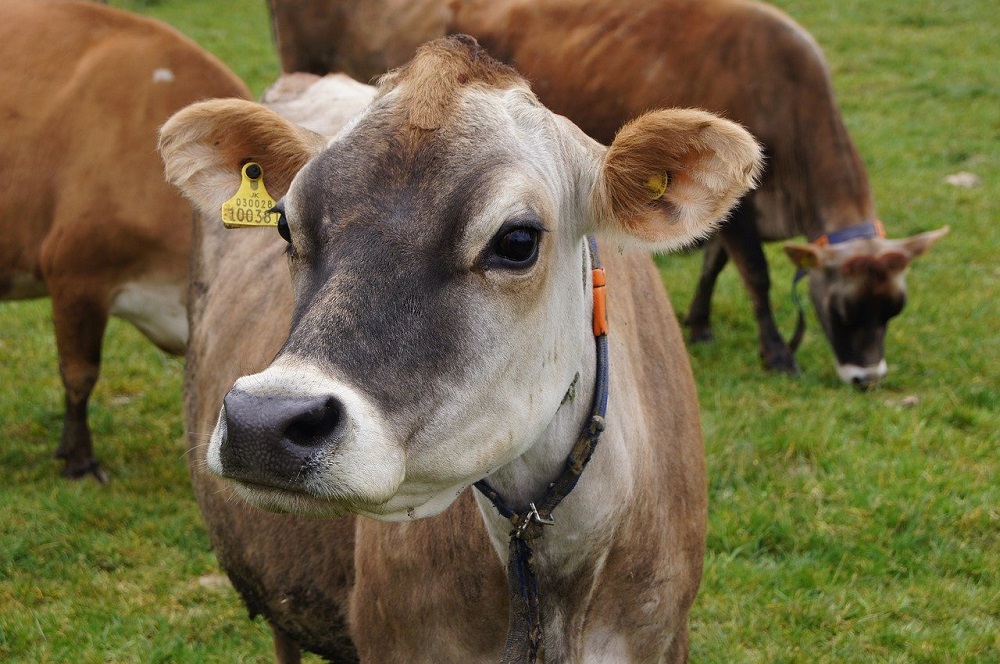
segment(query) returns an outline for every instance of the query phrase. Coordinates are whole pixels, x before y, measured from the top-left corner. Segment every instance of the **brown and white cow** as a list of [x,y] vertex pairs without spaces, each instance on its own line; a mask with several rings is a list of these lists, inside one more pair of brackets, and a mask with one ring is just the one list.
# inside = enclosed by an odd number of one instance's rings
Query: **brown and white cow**
[[0,299],[51,297],[60,371],[65,388],[65,419],[57,456],[65,460],[63,475],[106,477],[93,455],[86,405],[99,374],[102,340],[109,314],[129,320],[164,351],[182,353],[187,340],[186,293],[193,208],[164,179],[156,145],[158,127],[175,111],[195,101],[213,97],[249,97],[248,89],[218,60],[167,25],[88,2],[46,2],[3,0],[0,4],[0,112],[4,122],[0,134]]
[[[185,407],[194,485],[220,560],[253,612],[268,616],[281,660],[294,662],[300,645],[341,662],[498,662],[509,617],[504,571],[510,523],[468,485],[485,477],[512,507],[523,510],[559,474],[590,411],[597,377],[589,232],[601,236],[608,284],[610,393],[603,436],[581,480],[553,514],[555,522],[532,545],[541,592],[545,661],[680,661],[687,653],[687,615],[700,581],[706,522],[706,484],[695,390],[683,342],[657,271],[645,253],[620,253],[619,245],[673,249],[707,233],[751,184],[760,165],[759,147],[743,128],[699,110],[656,111],[627,126],[607,149],[540,104],[519,74],[491,59],[468,37],[452,37],[423,46],[412,63],[381,80],[374,102],[330,141],[291,124],[261,106],[240,102],[206,102],[181,111],[164,126],[160,140],[168,177],[196,202],[206,219],[195,253]],[[240,170],[249,160],[261,165],[267,190],[280,198],[279,230],[222,231],[218,209],[240,186]],[[259,508],[335,518],[319,520],[263,512],[232,500],[234,492]],[[670,180],[661,198],[652,197],[647,182]]]
[[[513,65],[528,78],[541,101],[601,142],[609,142],[623,123],[652,108],[686,106],[710,109],[744,125],[764,144],[768,163],[760,187],[746,196],[706,250],[703,269],[687,320],[693,341],[711,339],[710,304],[716,278],[731,256],[751,297],[759,332],[760,355],[768,369],[798,372],[793,352],[778,330],[770,304],[770,277],[761,242],[806,237],[811,243],[849,228],[848,234],[874,226],[877,214],[863,163],[842,120],[821,49],[809,33],[778,9],[749,0],[426,0],[416,3],[394,0],[349,3],[342,0],[270,0],[274,30],[284,70],[342,71],[364,81],[407,59],[413,44],[451,32],[470,33],[498,58]],[[839,374],[846,381],[866,386],[886,375],[883,342],[887,320],[899,312],[906,297],[905,267],[946,232],[942,230],[908,239],[870,241],[872,232],[838,248],[836,261],[810,271],[812,300],[834,352]],[[836,262],[848,257],[882,265],[886,269],[840,272]],[[808,250],[795,249],[790,255],[818,267]]]

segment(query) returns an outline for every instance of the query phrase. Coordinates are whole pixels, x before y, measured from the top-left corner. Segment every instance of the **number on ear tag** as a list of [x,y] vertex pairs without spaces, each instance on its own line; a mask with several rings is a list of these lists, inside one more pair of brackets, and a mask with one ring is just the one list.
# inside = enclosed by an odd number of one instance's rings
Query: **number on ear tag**
[[665,173],[661,176],[651,176],[645,184],[651,200],[658,200],[664,195],[669,183],[669,173]]
[[264,185],[262,168],[256,162],[249,162],[243,166],[241,184],[235,195],[222,205],[222,217],[224,227],[229,228],[277,226],[280,215],[272,210],[276,203],[267,191]]

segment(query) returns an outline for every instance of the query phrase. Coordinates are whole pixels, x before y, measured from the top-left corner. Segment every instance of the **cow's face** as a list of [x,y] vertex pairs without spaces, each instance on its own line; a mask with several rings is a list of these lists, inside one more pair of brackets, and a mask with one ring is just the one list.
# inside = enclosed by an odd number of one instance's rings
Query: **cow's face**
[[[758,169],[759,151],[751,137],[736,126],[701,112],[659,112],[635,123],[608,151],[538,104],[516,73],[488,60],[466,41],[452,39],[424,48],[411,65],[383,82],[375,102],[299,171],[279,205],[296,303],[288,340],[267,370],[239,379],[224,400],[208,454],[210,470],[234,481],[240,493],[260,507],[323,514],[349,511],[387,519],[415,518],[440,512],[468,485],[524,453],[558,421],[566,393],[593,358],[586,233],[596,232],[654,247],[675,247],[708,230],[751,182]],[[211,102],[176,117],[164,128],[163,143],[168,172],[183,170],[185,136],[262,135],[284,124],[259,106],[252,122]],[[670,173],[672,183],[663,199],[651,200],[645,183],[656,173]],[[220,150],[220,169],[238,172],[239,165],[229,148]],[[196,129],[203,123],[237,123],[219,131]],[[183,189],[199,201],[197,182],[188,182]]]
[[871,386],[884,378],[887,373],[884,344],[888,321],[904,309],[907,295],[905,278],[906,268],[913,259],[926,251],[949,230],[945,228],[900,240],[876,238],[855,240],[826,247],[793,244],[785,245],[785,251],[796,265],[808,269],[810,279],[809,290],[816,314],[834,351],[838,374],[844,382],[863,388]]

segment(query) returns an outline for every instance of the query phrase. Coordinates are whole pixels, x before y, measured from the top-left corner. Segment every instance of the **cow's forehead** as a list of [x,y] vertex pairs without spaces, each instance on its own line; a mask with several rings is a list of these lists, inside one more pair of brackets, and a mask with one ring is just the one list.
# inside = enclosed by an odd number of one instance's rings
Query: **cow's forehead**
[[[437,244],[445,237],[456,244],[457,252],[466,255],[482,246],[505,220],[525,216],[539,216],[550,231],[559,226],[555,205],[574,181],[559,123],[520,82],[501,88],[478,81],[440,92],[442,98],[431,101],[409,89],[418,82],[406,79],[383,91],[380,97],[303,170],[290,191],[287,207],[297,220],[311,225],[314,231],[333,223],[393,224],[406,222],[411,238]],[[438,104],[436,119],[429,123],[426,108]],[[418,123],[413,116],[414,104],[424,109]]]
[[482,198],[490,183],[506,178],[511,185],[507,198],[518,195],[518,180],[559,186],[562,175],[557,158],[562,140],[554,116],[536,100],[525,80],[511,68],[493,59],[471,38],[458,36],[423,45],[410,63],[382,78],[375,101],[334,139],[325,152],[312,161],[290,193],[289,203],[303,212],[306,218],[315,219],[339,207],[346,191],[354,192],[356,199],[384,199],[368,208],[382,207],[385,200],[399,200],[400,196],[412,196],[425,210],[447,208],[449,196],[456,192],[466,196],[466,204]]
[[473,39],[461,35],[424,45],[407,65],[383,77],[379,83],[378,99],[395,93],[399,98],[398,106],[405,114],[404,121],[415,128],[431,130],[445,126],[452,118],[463,92],[473,87],[498,90],[517,88],[528,91],[528,84],[515,70],[491,58]]
[[[566,165],[553,158],[557,151],[551,117],[526,117],[520,106],[525,104],[531,116],[533,107],[522,99],[508,99],[506,104],[491,103],[485,98],[504,93],[485,91],[464,91],[450,122],[435,130],[416,129],[400,120],[399,99],[389,95],[369,110],[359,123],[335,140],[301,172],[288,197],[288,207],[298,222],[324,225],[334,223],[391,224],[395,221],[409,223],[411,232],[421,235],[446,233],[456,238],[470,232],[472,244],[487,239],[477,236],[497,230],[487,227],[509,218],[533,213],[542,218],[551,231],[558,225],[552,207],[564,184]],[[480,219],[488,220],[483,229],[463,226]]]
[[899,251],[898,241],[882,238],[858,238],[850,241],[827,246],[823,248],[824,262],[828,264],[840,264],[847,260],[861,256],[878,256],[893,251]]

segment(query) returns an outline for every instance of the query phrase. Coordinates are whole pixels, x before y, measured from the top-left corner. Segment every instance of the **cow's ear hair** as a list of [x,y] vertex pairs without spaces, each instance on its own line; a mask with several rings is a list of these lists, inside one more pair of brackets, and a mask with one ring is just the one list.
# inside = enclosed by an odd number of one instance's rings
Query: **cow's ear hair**
[[794,265],[799,268],[806,269],[813,269],[819,267],[822,262],[821,250],[817,246],[809,244],[787,243],[783,245],[784,251]]
[[897,240],[897,248],[902,249],[908,256],[911,260],[925,253],[939,240],[950,231],[950,226],[945,226],[936,230],[922,233],[908,238]]
[[604,156],[595,191],[597,230],[631,240],[648,249],[661,250],[678,248],[710,234],[744,193],[754,186],[762,167],[762,151],[754,138],[739,125],[704,111],[685,109],[670,109],[647,113],[622,127]]
[[164,124],[160,131],[159,148],[164,162],[166,179],[176,186],[204,213],[218,217],[223,204],[236,193],[240,186],[242,166],[249,161],[256,161],[262,168],[265,186],[275,199],[284,195],[296,173],[328,143],[328,138],[294,125],[260,104],[238,99],[218,99],[193,104],[179,111]]

